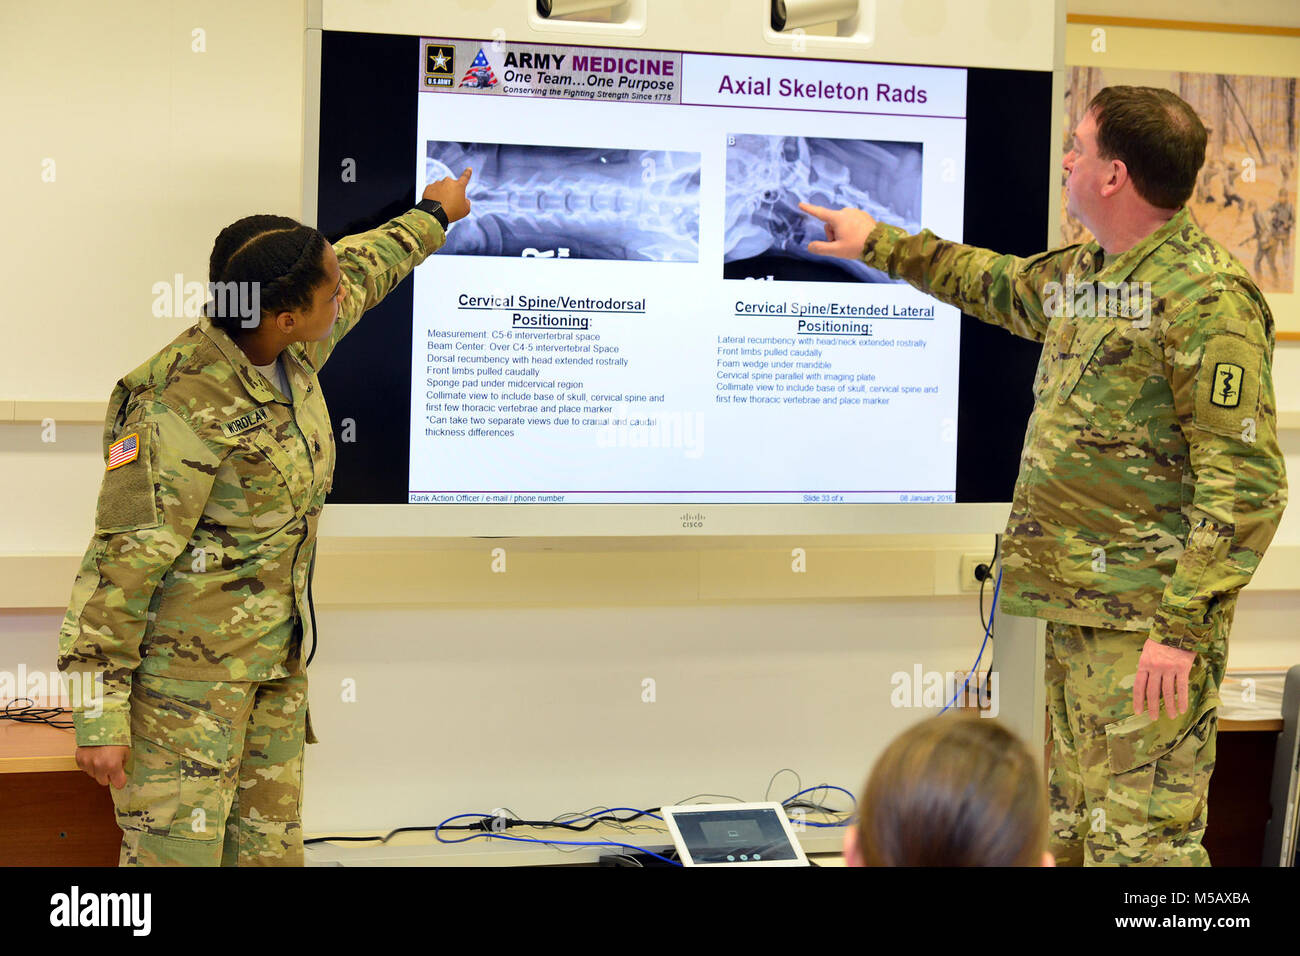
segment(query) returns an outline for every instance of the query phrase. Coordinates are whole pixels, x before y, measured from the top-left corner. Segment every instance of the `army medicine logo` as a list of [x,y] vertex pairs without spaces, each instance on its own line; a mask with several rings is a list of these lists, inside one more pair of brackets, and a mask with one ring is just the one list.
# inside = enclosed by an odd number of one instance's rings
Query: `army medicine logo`
[[425,86],[441,86],[452,87],[455,82],[455,50],[452,45],[428,44],[425,48]]
[[497,80],[483,49],[480,48],[473,62],[466,72],[460,84],[461,88],[468,87],[483,89],[491,88],[497,85]]
[[1212,403],[1221,407],[1232,408],[1239,404],[1241,396],[1241,386],[1244,370],[1240,365],[1224,362],[1216,363],[1214,374],[1214,380],[1210,397]]

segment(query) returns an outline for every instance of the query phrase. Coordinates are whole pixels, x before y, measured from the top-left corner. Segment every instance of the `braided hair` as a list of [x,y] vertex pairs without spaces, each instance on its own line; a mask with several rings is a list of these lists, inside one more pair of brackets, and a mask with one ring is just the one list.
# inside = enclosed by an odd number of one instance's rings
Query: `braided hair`
[[[324,263],[325,237],[317,230],[284,216],[254,215],[236,221],[222,230],[215,241],[209,264],[210,284],[223,283],[256,284],[262,314],[272,314],[311,306],[313,290],[326,279]],[[207,313],[213,324],[232,336],[257,326],[261,317],[250,325],[250,317],[239,315],[230,307],[231,297],[215,295],[208,303]]]

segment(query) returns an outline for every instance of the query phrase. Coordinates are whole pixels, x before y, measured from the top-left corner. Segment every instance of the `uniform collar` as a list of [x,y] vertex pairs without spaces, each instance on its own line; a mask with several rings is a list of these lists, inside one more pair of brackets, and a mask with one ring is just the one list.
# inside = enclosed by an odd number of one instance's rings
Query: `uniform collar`
[[[1095,281],[1103,281],[1109,283],[1118,283],[1126,280],[1137,267],[1142,262],[1169,239],[1192,224],[1188,207],[1183,207],[1165,224],[1111,262],[1109,266],[1098,265],[1094,277]],[[1094,240],[1085,248],[1093,255],[1095,264],[1102,262],[1103,251],[1098,243]]]
[[[301,343],[294,343],[284,349],[280,356],[284,359],[285,375],[291,388],[309,394],[313,387],[312,382],[315,370],[307,356],[306,351]],[[291,402],[294,397],[290,395]]]
[[302,366],[304,372],[308,375],[314,374],[316,370],[309,358],[306,350],[302,343],[294,343],[286,348],[282,354],[286,356],[290,357]]
[[244,352],[225,331],[214,325],[209,318],[205,317],[200,320],[200,329],[219,350],[235,370],[240,382],[253,400],[259,404],[277,401],[277,394],[257,369],[253,366]]

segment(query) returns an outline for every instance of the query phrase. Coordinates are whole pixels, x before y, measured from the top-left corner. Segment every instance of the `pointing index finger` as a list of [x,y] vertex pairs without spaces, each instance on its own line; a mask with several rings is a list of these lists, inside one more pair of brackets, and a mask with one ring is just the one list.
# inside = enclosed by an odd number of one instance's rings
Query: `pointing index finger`
[[820,206],[805,202],[799,202],[799,208],[805,212],[825,222],[829,222],[832,215],[832,210]]

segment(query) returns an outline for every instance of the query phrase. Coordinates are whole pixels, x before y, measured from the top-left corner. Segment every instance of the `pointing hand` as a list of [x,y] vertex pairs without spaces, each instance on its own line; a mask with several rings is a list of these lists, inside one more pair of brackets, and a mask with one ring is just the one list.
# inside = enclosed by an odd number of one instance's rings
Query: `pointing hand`
[[798,208],[819,219],[825,224],[826,241],[813,241],[808,244],[808,249],[811,253],[850,259],[860,259],[867,238],[876,225],[876,220],[869,214],[859,209],[845,207],[837,211],[801,201]]
[[472,174],[472,169],[466,168],[458,178],[445,178],[429,185],[425,189],[422,198],[435,200],[439,202],[447,216],[449,223],[463,219],[470,212],[470,202],[466,197],[466,190]]

